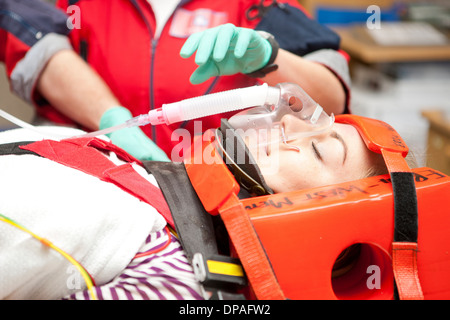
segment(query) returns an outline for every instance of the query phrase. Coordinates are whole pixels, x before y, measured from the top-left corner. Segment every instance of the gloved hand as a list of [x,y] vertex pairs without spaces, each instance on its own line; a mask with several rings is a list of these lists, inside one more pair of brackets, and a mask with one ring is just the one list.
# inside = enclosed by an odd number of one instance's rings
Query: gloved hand
[[250,73],[266,66],[271,58],[272,54],[272,44],[260,34],[252,29],[237,27],[232,24],[226,24],[193,34],[187,39],[180,52],[181,57],[186,58],[190,57],[196,50],[195,63],[200,66],[193,73],[190,79],[191,83],[196,84],[202,83],[212,77],[223,75],[230,75],[238,73]]
[[[131,127],[122,129],[112,132],[107,135],[115,145],[123,149],[136,158],[140,160],[170,161],[166,154],[150,139],[146,135],[139,127]],[[127,109],[123,107],[115,107],[107,110],[102,116],[100,122],[100,130],[110,127],[123,123],[132,118],[131,112]]]

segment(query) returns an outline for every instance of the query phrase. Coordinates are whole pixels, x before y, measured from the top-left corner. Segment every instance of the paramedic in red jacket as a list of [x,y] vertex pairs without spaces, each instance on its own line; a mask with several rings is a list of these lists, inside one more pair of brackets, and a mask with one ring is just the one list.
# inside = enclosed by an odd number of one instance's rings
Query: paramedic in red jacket
[[[81,125],[90,129],[96,129],[113,125],[167,103],[226,89],[253,85],[263,81],[271,85],[282,82],[297,82],[329,112],[342,113],[348,105],[348,80],[347,60],[338,52],[339,40],[336,35],[308,18],[294,0],[281,1],[269,7],[262,7],[259,0],[219,1],[196,0],[156,1],[147,0],[109,1],[106,6],[104,1],[63,0],[56,3],[69,15],[74,27],[70,33],[71,45],[101,76],[118,99],[118,103],[111,105],[106,112],[97,110],[97,104],[90,104],[91,111],[83,114],[84,122],[78,121]],[[194,33],[217,27],[228,23],[234,24],[235,28],[256,29],[272,34],[280,47],[274,63],[279,68],[258,79],[247,74],[266,67],[267,59],[256,64],[257,70],[232,69],[232,73],[220,73],[225,69],[218,67],[219,73],[207,79],[209,73],[201,71],[195,80],[190,77],[201,63],[192,54],[184,59],[180,57],[180,52],[188,37]],[[37,107],[38,113],[54,121],[67,122],[75,118],[71,115],[81,109],[82,101],[74,105],[63,99],[67,93],[55,90],[44,97],[52,106],[39,99],[38,95],[29,93]],[[175,129],[184,128],[194,133],[194,121],[178,125],[152,127],[146,126],[141,129],[170,156],[172,148],[180,142],[171,135]],[[152,158],[153,149],[144,147],[141,130],[134,130],[129,136],[127,129],[115,133],[110,137],[114,142],[139,158]],[[202,119],[202,130],[218,126],[222,114]],[[252,34],[252,41],[262,44],[265,56],[270,56],[273,45],[269,50],[262,34]],[[203,48],[198,47],[197,55],[201,52],[206,61],[210,61]],[[249,64],[249,50],[246,51],[244,66]],[[71,89],[81,85],[83,81],[73,81]],[[243,29],[234,29],[235,34]],[[145,154],[149,149],[150,157]],[[257,54],[255,60],[261,60]]]
[[[46,97],[56,109],[77,123],[87,128],[98,128],[98,121],[90,121],[100,117],[109,107],[120,104],[117,99],[103,80],[73,49],[67,36],[71,29],[67,27],[67,15],[47,3],[40,0],[0,0],[0,61],[4,63],[7,75],[10,81],[11,91],[26,101],[35,105],[39,115],[41,110],[41,106],[48,103],[41,97]],[[144,142],[151,147],[153,157],[162,159],[167,158],[164,152],[159,149],[149,138]],[[42,124],[46,120],[38,116],[35,122]],[[52,120],[58,122],[57,118],[48,117]]]

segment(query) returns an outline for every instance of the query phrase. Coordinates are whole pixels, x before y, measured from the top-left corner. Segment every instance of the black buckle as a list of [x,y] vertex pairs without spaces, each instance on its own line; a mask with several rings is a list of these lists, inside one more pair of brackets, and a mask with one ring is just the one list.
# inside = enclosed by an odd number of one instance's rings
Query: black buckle
[[213,255],[205,257],[200,253],[196,253],[193,257],[192,263],[195,275],[198,281],[206,288],[210,287],[212,288],[234,290],[241,288],[247,285],[247,281],[243,267],[240,263],[239,259],[221,255]]

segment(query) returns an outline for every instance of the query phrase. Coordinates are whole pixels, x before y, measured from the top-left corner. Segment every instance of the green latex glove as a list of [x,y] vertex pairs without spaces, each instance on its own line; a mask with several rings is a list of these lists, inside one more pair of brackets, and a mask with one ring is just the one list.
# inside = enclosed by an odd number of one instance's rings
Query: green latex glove
[[272,53],[272,47],[268,40],[264,39],[259,33],[252,29],[237,27],[232,24],[226,24],[193,34],[187,39],[180,52],[181,57],[186,58],[192,56],[196,50],[195,63],[200,66],[193,73],[190,79],[191,83],[196,84],[202,83],[212,77],[223,75],[230,75],[238,73],[250,73],[267,65]]
[[[166,154],[138,127],[131,127],[115,131],[108,134],[107,135],[115,145],[123,149],[136,158],[140,160],[170,161]],[[123,107],[115,107],[107,110],[102,116],[100,122],[100,130],[107,128],[123,123],[132,118],[131,112],[127,109]]]

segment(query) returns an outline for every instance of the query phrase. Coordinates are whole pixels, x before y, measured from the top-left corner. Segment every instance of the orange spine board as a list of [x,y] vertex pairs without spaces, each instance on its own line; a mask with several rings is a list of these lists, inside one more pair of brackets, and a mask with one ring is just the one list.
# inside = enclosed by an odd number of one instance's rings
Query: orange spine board
[[[388,174],[329,186],[240,200],[248,213],[269,258],[285,296],[290,299],[392,299],[394,295],[392,264],[392,248],[394,224],[392,187]],[[450,200],[450,177],[430,168],[413,169],[416,181],[419,214],[418,259],[419,275],[425,299],[450,299]],[[185,162],[187,172],[200,199],[208,212],[214,214],[232,194],[237,194],[239,187],[218,153],[211,148],[214,134],[208,131],[203,138],[199,137],[197,146],[202,152],[195,150]],[[360,244],[359,256],[345,273],[337,277],[332,277],[332,270],[338,256],[353,244]],[[207,163],[200,157],[212,154],[214,160]]]
[[[293,299],[393,299],[393,280],[391,251],[392,247],[394,222],[392,188],[388,175],[380,176],[324,187],[242,200],[270,259],[281,286],[286,296]],[[418,262],[419,275],[424,293],[426,299],[450,299],[450,214],[450,198],[445,196],[450,194],[450,178],[441,173],[429,168],[414,169],[416,180],[419,213]],[[341,252],[353,244],[361,244],[362,251],[358,260],[351,270],[341,277],[332,278],[333,265]]]

